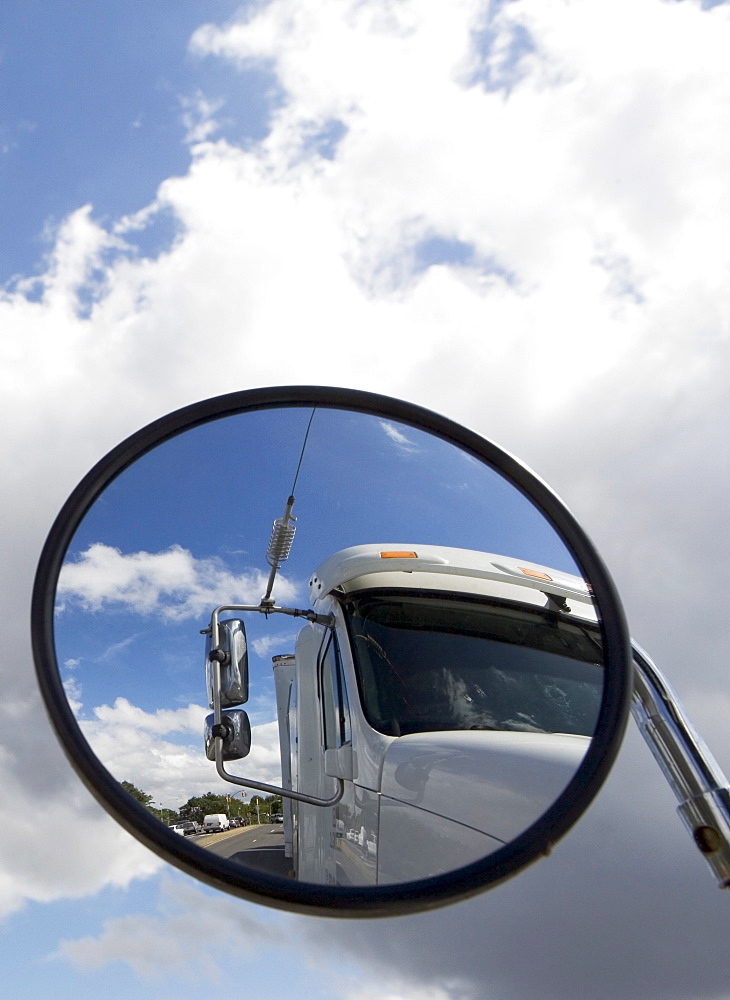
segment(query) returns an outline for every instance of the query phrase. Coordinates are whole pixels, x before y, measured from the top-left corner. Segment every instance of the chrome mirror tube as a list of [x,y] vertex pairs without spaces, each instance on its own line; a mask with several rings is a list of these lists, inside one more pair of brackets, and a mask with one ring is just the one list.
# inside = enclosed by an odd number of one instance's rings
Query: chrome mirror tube
[[726,778],[704,742],[695,730],[675,692],[645,651],[633,642],[634,664],[634,691],[631,709],[634,720],[679,802],[677,811],[714,875],[720,888],[730,888],[730,789]]

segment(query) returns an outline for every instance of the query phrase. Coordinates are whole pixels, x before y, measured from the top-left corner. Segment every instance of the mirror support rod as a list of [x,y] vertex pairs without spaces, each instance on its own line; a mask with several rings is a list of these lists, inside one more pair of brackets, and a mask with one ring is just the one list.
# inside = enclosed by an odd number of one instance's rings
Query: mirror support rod
[[219,775],[226,781],[267,793],[278,795],[313,805],[323,807],[333,806],[339,804],[344,792],[344,783],[342,779],[336,777],[337,789],[332,798],[324,799],[287,789],[277,786],[251,780],[232,775],[225,770],[222,758],[223,739],[216,736],[216,768]]
[[216,608],[213,612],[211,618],[211,624],[205,629],[200,630],[200,634],[205,635],[211,634],[212,647],[217,648],[219,642],[218,625],[219,616],[222,611],[245,611],[258,612],[267,616],[271,614],[282,614],[294,617],[302,617],[313,623],[319,624],[329,628],[334,627],[334,616],[319,614],[310,609],[306,610],[276,606],[248,605],[227,605]]
[[[223,759],[223,748],[224,740],[222,736],[214,736],[216,769],[220,777],[229,782],[271,794],[276,794],[314,805],[323,807],[334,806],[340,801],[344,793],[344,781],[339,778],[335,779],[337,787],[333,796],[327,799],[320,798],[280,787],[235,776],[226,772]],[[221,665],[219,660],[213,660],[213,698],[214,720],[215,726],[221,726],[223,721],[221,702]],[[216,609],[211,627],[213,631],[213,636],[217,644],[217,612],[222,609]],[[234,610],[246,610],[241,607]]]
[[674,691],[643,649],[632,642],[634,658],[634,690],[631,709],[633,717],[679,803],[677,811],[713,872],[720,888],[730,888],[730,790],[725,776],[691,723]]

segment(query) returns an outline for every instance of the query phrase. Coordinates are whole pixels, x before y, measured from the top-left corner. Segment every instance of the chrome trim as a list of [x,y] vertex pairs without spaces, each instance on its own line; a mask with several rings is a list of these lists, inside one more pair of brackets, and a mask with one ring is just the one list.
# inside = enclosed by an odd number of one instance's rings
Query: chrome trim
[[675,692],[645,651],[632,641],[634,664],[634,689],[631,707],[632,716],[679,803],[677,811],[714,874],[720,888],[730,888],[730,787],[725,776],[707,747],[694,728]]

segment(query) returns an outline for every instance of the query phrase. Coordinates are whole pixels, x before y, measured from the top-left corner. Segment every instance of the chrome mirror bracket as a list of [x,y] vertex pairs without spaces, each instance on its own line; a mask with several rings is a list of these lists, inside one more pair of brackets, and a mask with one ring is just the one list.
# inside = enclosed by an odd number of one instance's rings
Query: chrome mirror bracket
[[634,689],[631,708],[632,716],[679,803],[677,811],[714,875],[720,888],[730,888],[730,788],[724,774],[690,721],[680,701],[665,678],[644,650],[632,642],[634,661]]
[[[215,734],[214,730],[215,763],[218,775],[225,781],[267,793],[274,794],[322,807],[335,806],[341,799],[344,792],[344,781],[340,778],[336,778],[336,790],[333,796],[325,799],[273,785],[233,775],[225,770],[224,761],[224,737]],[[213,683],[212,687],[214,716],[214,727],[220,727],[223,722],[223,713],[221,703],[221,663],[215,658],[212,662],[213,674]],[[217,608],[213,611],[209,628],[214,644],[218,643],[218,617],[221,610],[262,611],[258,606],[230,606]],[[286,614],[292,614],[314,620],[326,618],[329,625],[329,616],[316,615],[312,612],[303,612],[292,609],[269,608],[268,611],[281,611]]]

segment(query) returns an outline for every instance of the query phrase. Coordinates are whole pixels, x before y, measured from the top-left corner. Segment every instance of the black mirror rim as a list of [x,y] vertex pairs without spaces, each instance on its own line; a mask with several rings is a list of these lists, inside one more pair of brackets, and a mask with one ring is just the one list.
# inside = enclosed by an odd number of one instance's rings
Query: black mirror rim
[[[419,912],[468,898],[510,878],[542,856],[575,824],[599,791],[617,755],[628,718],[633,672],[628,632],[617,591],[599,554],[575,518],[549,487],[516,458],[481,436],[425,408],[394,398],[358,390],[321,386],[279,386],[244,390],[196,402],[160,418],[130,436],[96,464],[74,490],[54,522],[40,557],[32,596],[31,635],[38,682],[49,718],[72,766],[91,793],[125,829],[163,859],[211,886],[251,901],[297,912],[331,917],[393,916]],[[512,842],[488,857],[449,873],[414,882],[385,886],[344,887],[303,883],[245,869],[194,846],[164,826],[122,788],[91,751],[68,705],[55,656],[54,615],[56,584],[65,553],[82,518],[104,489],[136,459],[188,429],[228,416],[270,408],[315,406],[354,411],[400,422],[431,433],[469,453],[510,480],[551,522],[590,583],[600,612],[608,677],[595,734],[581,766],[563,793],[539,820]]]

